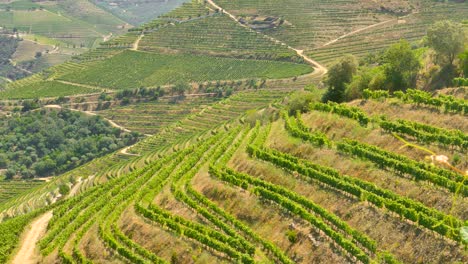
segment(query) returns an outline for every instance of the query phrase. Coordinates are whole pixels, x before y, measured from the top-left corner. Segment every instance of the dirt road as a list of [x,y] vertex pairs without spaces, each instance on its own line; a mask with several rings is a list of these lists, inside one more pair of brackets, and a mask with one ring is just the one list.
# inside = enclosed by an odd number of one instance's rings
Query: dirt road
[[109,88],[105,88],[91,85],[89,85],[78,83],[71,82],[60,80],[55,79],[54,81],[59,82],[65,84],[82,87],[90,89],[99,90],[97,91],[113,92],[114,90]]
[[50,211],[39,217],[39,218],[32,222],[30,229],[27,232],[23,239],[20,249],[15,257],[12,262],[14,264],[32,264],[36,263],[36,257],[39,252],[35,252],[36,248],[36,244],[39,240],[41,236],[45,233],[48,223],[54,214]]
[[283,42],[275,38],[268,35],[266,35],[260,32],[255,31],[249,27],[239,22],[239,20],[236,16],[225,10],[218,5],[213,1],[212,0],[208,0],[206,1],[216,9],[222,10],[223,13],[227,15],[236,22],[243,27],[248,29],[254,32],[262,34],[269,39],[274,42],[288,47],[289,49],[294,51],[307,62],[311,64],[314,68],[315,69],[311,76],[312,77],[316,78],[320,78],[324,76],[328,71],[328,69],[316,61],[304,54],[303,50],[299,50],[290,46]]
[[139,45],[139,44],[141,40],[144,36],[144,33],[141,33],[137,39],[134,43],[132,49],[132,50],[137,51],[138,51]]

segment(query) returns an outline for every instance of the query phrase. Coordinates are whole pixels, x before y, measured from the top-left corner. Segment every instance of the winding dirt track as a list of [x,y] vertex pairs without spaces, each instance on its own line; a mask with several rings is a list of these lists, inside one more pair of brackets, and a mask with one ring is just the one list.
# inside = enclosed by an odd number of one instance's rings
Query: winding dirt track
[[334,43],[344,38],[358,33],[369,29],[383,25],[389,23],[394,22],[399,20],[397,19],[390,19],[392,20],[387,20],[379,23],[367,26],[363,28],[358,29],[343,35],[342,35],[335,39],[328,42],[320,47],[320,48],[325,47]]
[[98,90],[99,91],[112,92],[113,90],[114,89],[108,88],[107,88],[96,86],[83,84],[79,83],[71,82],[60,80],[55,79],[54,81],[59,82],[65,84],[82,87],[90,89]]
[[39,240],[41,236],[45,233],[48,223],[54,214],[50,211],[41,216],[37,219],[31,223],[31,228],[27,232],[23,239],[20,250],[18,252],[12,262],[14,264],[32,264],[36,263],[36,258],[35,260],[36,254],[35,250],[36,248],[36,244]]
[[134,43],[132,49],[134,51],[138,51],[139,45],[139,44],[141,40],[144,36],[144,33],[141,33],[137,39]]
[[[328,69],[316,61],[304,54],[304,52],[305,51],[294,48],[283,42],[275,38],[268,35],[263,34],[264,36],[274,42],[289,47],[287,48],[296,52],[298,56],[302,57],[305,61],[309,63],[315,68],[314,72],[309,76],[315,78],[320,78],[324,76],[328,71]],[[227,15],[236,22],[243,27],[248,29],[254,32],[262,34],[239,22],[239,20],[236,16],[225,10],[218,5],[213,1],[212,0],[208,0],[206,1],[216,9],[222,10],[223,13]]]

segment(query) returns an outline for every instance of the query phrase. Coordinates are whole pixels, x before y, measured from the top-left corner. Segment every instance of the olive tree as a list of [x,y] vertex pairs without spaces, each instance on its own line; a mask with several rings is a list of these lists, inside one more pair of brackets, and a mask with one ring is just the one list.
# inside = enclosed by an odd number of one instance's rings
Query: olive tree
[[327,91],[321,100],[325,102],[330,101],[339,102],[343,102],[345,98],[345,93],[346,85],[352,81],[353,75],[357,72],[358,66],[357,58],[352,55],[346,55],[337,61],[334,65],[329,68],[328,74],[326,78],[325,83],[328,87]]
[[410,45],[408,41],[404,40],[391,46],[385,52],[383,60],[384,64],[383,66],[386,80],[385,82],[390,91],[405,90],[410,87],[414,86],[416,82],[416,77],[418,72],[420,68],[420,62],[414,51],[412,50]]
[[448,20],[436,22],[433,26],[428,29],[427,36],[428,45],[433,48],[436,52],[439,58],[449,65],[452,65],[458,54],[463,51],[466,37],[464,30],[462,25]]

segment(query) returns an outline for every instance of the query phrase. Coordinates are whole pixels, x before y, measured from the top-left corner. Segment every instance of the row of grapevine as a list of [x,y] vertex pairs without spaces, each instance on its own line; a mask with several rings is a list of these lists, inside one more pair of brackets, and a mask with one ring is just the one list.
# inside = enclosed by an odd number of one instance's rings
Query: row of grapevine
[[[217,137],[212,137],[214,138],[200,143],[203,145],[194,146],[164,158],[159,163],[158,171],[153,170],[148,173],[148,175],[140,178],[147,178],[139,181],[141,182],[136,181],[133,185],[134,187],[122,193],[119,193],[120,199],[117,203],[120,205],[118,210],[106,211],[111,217],[103,216],[103,218],[107,220],[100,225],[101,238],[105,240],[106,244],[118,251],[124,253],[125,257],[133,262],[137,259],[145,259],[155,263],[163,263],[163,260],[158,257],[153,253],[147,250],[134,242],[119,230],[115,223],[122,212],[130,203],[136,200],[135,208],[137,212],[147,217],[157,215],[159,220],[164,219],[165,223],[171,225],[172,227],[179,226],[180,223],[184,222],[181,228],[189,228],[196,233],[200,231],[191,227],[200,227],[190,222],[177,217],[170,217],[166,214],[159,218],[162,211],[154,206],[150,206],[151,211],[139,204],[143,201],[153,200],[151,198],[145,199],[150,193],[158,193],[160,190],[170,178],[170,175],[176,167],[185,162],[184,160],[190,158],[195,149],[200,150],[205,150],[211,146]],[[127,252],[133,252],[132,256]],[[128,247],[132,251],[127,251]],[[186,234],[191,233],[188,230]],[[210,235],[214,234],[211,231]]]
[[340,152],[356,156],[362,159],[368,160],[382,167],[389,168],[404,175],[408,175],[412,177],[416,180],[424,180],[446,189],[454,193],[459,193],[464,196],[468,196],[468,182],[465,181],[463,176],[448,171],[444,176],[425,169],[428,166],[420,162],[409,159],[404,156],[392,153],[379,148],[352,140],[344,140],[344,141],[337,143],[337,148]]
[[[441,187],[445,188],[454,193],[460,193],[465,196],[467,195],[468,182],[464,181],[466,177],[455,172],[437,167],[426,163],[413,160],[405,156],[390,152],[376,146],[365,144],[354,140],[346,139],[340,142],[330,142],[329,146],[336,146],[337,150],[343,153],[355,155],[360,158],[368,160],[382,167],[390,168],[403,175],[408,175],[418,180],[425,180]],[[310,140],[317,137],[317,132],[313,133],[308,132],[300,117],[296,118],[291,118],[287,115],[283,115],[285,119],[285,127],[291,135],[316,144],[316,140]]]
[[378,187],[373,184],[354,178],[348,176],[344,176],[328,168],[321,170],[322,166],[305,161],[300,161],[296,158],[288,154],[282,153],[279,155],[275,152],[260,149],[254,146],[249,146],[248,151],[253,157],[270,162],[280,167],[293,171],[329,186],[371,203],[380,208],[385,208],[440,234],[456,241],[461,242],[460,231],[460,227],[464,224],[459,220],[452,216],[446,215],[433,209],[428,208],[420,203],[393,193],[392,192]]
[[234,242],[231,246],[228,242],[223,243],[209,235],[204,232],[201,232],[192,228],[190,228],[181,224],[175,220],[161,215],[149,210],[144,210],[144,208],[138,205],[136,207],[138,213],[149,219],[162,225],[172,230],[177,234],[183,236],[193,239],[208,247],[224,253],[230,257],[236,259],[245,263],[254,263],[253,259],[248,255],[240,253],[232,245],[236,245]]
[[182,160],[184,156],[188,154],[191,150],[190,148],[167,156],[159,160],[153,165],[151,169],[133,181],[125,190],[121,190],[114,198],[111,202],[112,206],[109,206],[103,209],[100,217],[103,221],[99,226],[99,235],[107,245],[117,251],[123,257],[133,262],[140,263],[145,263],[147,259],[153,263],[166,263],[165,261],[143,247],[133,241],[123,233],[119,229],[116,223],[119,217],[126,207],[136,199],[144,186],[145,187],[153,181],[163,181],[165,174],[162,174],[163,166],[173,167],[177,166],[177,162]]
[[379,121],[380,128],[387,132],[393,132],[401,134],[404,134],[415,137],[415,138],[424,143],[438,142],[445,146],[449,146],[449,145],[463,149],[468,149],[468,136],[464,134],[458,130],[449,130],[438,128],[420,123],[412,122],[406,120],[388,121],[383,119]]
[[92,188],[89,192],[70,199],[63,203],[63,206],[57,208],[56,212],[57,214],[50,223],[46,235],[40,240],[39,245],[43,254],[47,255],[57,247],[60,251],[74,233],[79,237],[83,235],[94,223],[93,219],[100,219],[100,215],[110,212],[124,199],[131,196],[138,188],[138,186],[144,184],[161,165],[165,160],[161,159],[160,163],[154,163],[121,177],[113,179],[105,184]]
[[[261,237],[255,233],[246,225],[233,216],[224,211],[206,197],[194,190],[187,180],[185,186],[188,195],[214,214],[218,216],[219,220],[230,224],[243,233],[252,240],[262,245],[262,247],[273,255],[277,262],[281,263],[290,264],[294,263],[288,256],[273,243]],[[245,130],[235,143],[231,143],[230,140],[224,142],[213,156],[211,164],[226,165],[232,156],[238,149],[247,134],[248,130]],[[250,132],[251,134],[250,140],[255,140],[260,127],[258,122],[255,129]]]
[[[254,262],[250,255],[255,253],[255,248],[239,236],[227,226],[221,226],[221,230],[225,231],[228,236],[222,234],[210,228],[188,221],[164,211],[156,206],[152,205],[144,207],[137,203],[136,209],[140,214],[164,226],[166,226],[177,234],[196,240],[208,247],[224,253],[231,258],[240,260],[246,263]],[[214,218],[208,212],[186,197],[184,193],[178,190],[177,183],[180,179],[186,175],[195,174],[208,158],[210,158],[216,149],[216,147],[212,147],[214,142],[220,139],[220,136],[225,134],[220,133],[213,137],[202,146],[196,149],[183,163],[179,164],[177,171],[171,178],[173,182],[171,188],[176,198],[181,200],[187,204],[210,221],[218,225],[223,223],[216,223]]]
[[468,86],[468,78],[464,78],[458,77],[460,78],[454,78],[453,81],[453,85],[457,87],[459,87]]
[[[237,173],[229,169],[222,170],[212,166],[210,169],[210,174],[215,177],[234,185],[248,190],[250,184],[254,186],[252,192],[268,200],[271,200],[285,208],[292,213],[298,215],[322,231],[350,254],[364,263],[369,263],[370,259],[366,251],[373,253],[376,251],[376,246],[374,241],[350,228],[347,224],[342,221],[337,217],[303,197],[298,195],[283,188],[254,178],[248,175]],[[337,231],[334,230],[341,227],[345,229]],[[358,246],[361,245],[365,248],[365,251]],[[310,209],[314,214],[308,213]],[[335,225],[333,229],[331,225]]]
[[105,220],[100,226],[100,236],[107,245],[118,252],[123,252],[126,259],[133,261],[137,258],[139,262],[144,262],[149,261],[153,263],[167,263],[149,250],[136,243],[120,231],[116,223],[122,212],[128,205],[134,201],[141,201],[142,197],[153,191],[159,191],[162,187],[169,177],[169,175],[185,157],[193,151],[193,147],[180,151],[162,158],[158,163],[158,167],[151,171],[147,176],[153,177],[143,184],[133,184],[133,188],[123,193],[119,194],[120,203],[118,207],[108,211],[100,218]]
[[[438,108],[444,109],[444,111],[454,113],[465,115],[468,114],[468,104],[465,100],[456,98],[452,96],[445,95],[441,95],[434,97],[429,93],[424,91],[413,89],[409,89],[405,92],[397,91],[392,95],[406,103],[413,103],[417,105],[423,105]],[[364,99],[389,98],[393,96],[386,91],[380,91],[382,90],[372,91],[368,89],[364,91]]]
[[177,199],[190,207],[216,226],[234,239],[238,241],[239,245],[246,248],[248,254],[252,256],[255,252],[255,249],[251,243],[247,241],[241,236],[231,227],[221,220],[214,214],[199,204],[189,196],[186,194],[186,190],[190,183],[191,180],[198,170],[205,164],[211,160],[215,159],[220,156],[223,151],[234,139],[240,131],[240,127],[232,130],[232,132],[225,136],[223,140],[214,148],[201,157],[197,166],[188,166],[186,174],[177,174],[171,186],[171,189]]
[[319,146],[326,146],[331,147],[332,143],[327,137],[325,134],[317,131],[313,132],[315,133],[310,133],[306,131],[303,130],[304,126],[299,122],[300,119],[289,118],[288,114],[286,112],[282,112],[282,117],[284,118],[285,122],[285,126],[288,131],[292,136],[300,138],[313,144]]
[[358,108],[332,102],[328,102],[327,104],[319,103],[313,103],[310,105],[310,109],[320,111],[334,113],[358,121],[361,125],[366,126],[371,122],[378,124],[386,132],[403,134],[411,136],[424,143],[428,143],[437,142],[445,146],[452,146],[464,149],[468,148],[468,136],[458,130],[449,130],[415,122],[400,119],[393,121],[388,120],[387,117],[383,116],[374,118],[369,117],[365,112]]
[[367,126],[368,124],[371,120],[366,113],[365,113],[360,109],[356,107],[349,107],[345,105],[336,103],[334,102],[328,102],[327,104],[321,103],[311,103],[309,107],[310,107],[311,110],[315,110],[324,112],[328,112],[333,113],[353,119],[357,121],[363,126]]

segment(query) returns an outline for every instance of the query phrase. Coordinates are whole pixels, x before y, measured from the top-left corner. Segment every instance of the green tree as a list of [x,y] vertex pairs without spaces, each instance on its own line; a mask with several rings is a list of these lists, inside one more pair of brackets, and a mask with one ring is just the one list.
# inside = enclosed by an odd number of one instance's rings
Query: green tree
[[314,93],[306,91],[299,91],[290,96],[287,104],[288,110],[288,112],[292,115],[293,115],[298,111],[302,112],[302,113],[306,112],[309,108],[309,104],[314,101],[315,98]]
[[326,78],[325,83],[328,87],[327,92],[323,95],[322,101],[326,102],[330,101],[339,102],[343,102],[345,98],[345,94],[346,84],[350,83],[353,77],[357,70],[358,66],[357,60],[354,56],[350,55],[346,55],[336,62],[330,69]]
[[429,46],[433,48],[436,52],[439,58],[443,59],[446,64],[452,65],[457,55],[463,51],[466,36],[462,25],[448,20],[440,21],[436,23],[428,29],[427,38]]
[[36,109],[39,107],[38,100],[36,99],[34,100],[24,100],[22,103],[22,112],[25,112]]
[[416,77],[421,65],[419,60],[417,56],[411,48],[409,42],[405,40],[401,40],[400,42],[395,44],[388,48],[384,55],[383,60],[384,64],[383,66],[386,79],[385,83],[390,91],[405,90],[410,87],[415,86],[416,81]]
[[382,87],[380,80],[383,71],[381,67],[370,67],[364,66],[360,68],[358,74],[354,75],[351,82],[347,85],[345,93],[345,97],[346,101],[348,101],[356,99],[361,98],[365,89],[370,89],[372,90],[381,89]]
[[8,162],[8,156],[6,154],[2,153],[0,153],[0,168],[5,168],[7,166]]
[[176,83],[171,89],[172,94],[176,94],[180,96],[184,95],[185,92],[189,90],[189,88],[190,88],[188,84],[182,81],[180,81]]

